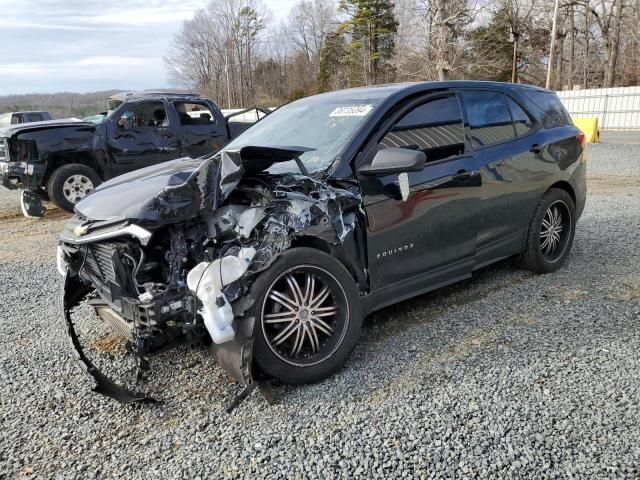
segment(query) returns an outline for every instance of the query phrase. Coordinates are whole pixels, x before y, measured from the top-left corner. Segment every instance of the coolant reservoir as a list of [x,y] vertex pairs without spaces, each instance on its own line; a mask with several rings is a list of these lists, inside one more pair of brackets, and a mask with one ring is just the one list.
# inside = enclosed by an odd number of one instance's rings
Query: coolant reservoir
[[232,308],[222,291],[223,287],[238,280],[247,270],[256,252],[254,248],[242,248],[237,256],[228,255],[213,262],[202,262],[192,269],[187,276],[187,285],[190,290],[195,293],[202,303],[203,307],[199,312],[203,318],[207,329],[214,343],[218,344],[233,340],[235,333],[231,324],[234,318]]

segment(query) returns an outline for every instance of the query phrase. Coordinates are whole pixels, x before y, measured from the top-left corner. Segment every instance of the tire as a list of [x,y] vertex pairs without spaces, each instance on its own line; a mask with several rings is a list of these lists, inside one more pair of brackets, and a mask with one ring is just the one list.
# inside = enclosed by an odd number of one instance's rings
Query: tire
[[[575,233],[576,215],[574,201],[566,190],[552,188],[544,194],[535,210],[527,235],[525,248],[520,257],[520,263],[522,267],[537,273],[550,273],[559,269],[564,263],[572,245]],[[558,215],[562,218],[557,222]]]
[[[255,317],[253,362],[259,370],[286,383],[299,384],[314,382],[326,378],[343,365],[356,345],[360,332],[362,320],[362,310],[357,287],[351,275],[339,261],[320,250],[309,248],[293,248],[280,255],[269,268],[258,277],[251,288],[255,302],[245,314]],[[303,307],[296,312],[290,306],[296,302]],[[289,300],[283,300],[274,291],[286,296]],[[293,294],[296,284],[299,290]],[[306,280],[312,278],[313,282]]]
[[60,208],[68,212],[73,213],[75,204],[83,198],[100,184],[101,180],[97,173],[91,168],[85,165],[77,164],[66,164],[57,168],[51,175],[47,184],[47,191],[50,198],[53,203]]

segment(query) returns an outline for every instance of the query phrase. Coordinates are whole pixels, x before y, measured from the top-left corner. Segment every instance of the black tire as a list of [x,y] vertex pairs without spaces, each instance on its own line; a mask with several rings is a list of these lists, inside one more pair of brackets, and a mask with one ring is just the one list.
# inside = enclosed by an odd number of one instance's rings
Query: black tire
[[[57,168],[51,175],[47,184],[47,192],[52,202],[60,208],[68,212],[73,213],[75,204],[82,198],[101,183],[101,179],[93,169],[85,165],[77,164],[66,164]],[[84,186],[90,186],[90,189],[79,193],[76,198],[76,201],[72,201],[73,191],[70,190],[69,183],[74,177],[85,179]],[[75,188],[82,188],[82,180]]]
[[[286,383],[299,384],[314,382],[326,378],[343,365],[357,343],[362,323],[362,310],[357,287],[351,275],[339,261],[320,250],[300,247],[288,250],[281,254],[268,269],[259,275],[251,288],[256,301],[245,314],[255,317],[253,361],[259,370]],[[301,297],[291,295],[293,288],[288,289],[290,300],[305,297],[310,301],[299,302],[305,306],[293,314],[293,309],[287,310],[269,296],[273,290],[282,291],[282,285],[291,286],[290,277],[298,278],[296,285],[305,284],[299,291]],[[298,344],[298,332],[302,332],[302,341],[297,355],[292,354]],[[279,315],[294,316],[280,321],[265,318]],[[326,300],[321,300],[325,285],[330,293]],[[279,305],[282,313],[273,313]],[[320,324],[314,314],[323,317]],[[315,278],[313,282],[306,280],[311,277]],[[283,331],[292,328],[290,334]],[[311,310],[314,304],[318,311]],[[333,307],[337,313],[331,315]],[[284,334],[284,340],[277,337]],[[282,345],[275,345],[281,339]],[[303,318],[303,310],[308,310]],[[289,350],[291,342],[294,348]]]
[[[566,190],[552,188],[544,194],[535,210],[527,235],[525,248],[520,257],[520,263],[522,267],[537,273],[550,273],[559,269],[564,263],[570,251],[575,234],[576,216],[574,201]],[[554,240],[556,247],[552,249],[550,243],[545,244],[545,240],[549,237],[548,232],[549,219],[556,217],[553,213],[554,209],[556,214],[560,213],[561,219],[559,223],[562,227],[558,235],[558,240]]]

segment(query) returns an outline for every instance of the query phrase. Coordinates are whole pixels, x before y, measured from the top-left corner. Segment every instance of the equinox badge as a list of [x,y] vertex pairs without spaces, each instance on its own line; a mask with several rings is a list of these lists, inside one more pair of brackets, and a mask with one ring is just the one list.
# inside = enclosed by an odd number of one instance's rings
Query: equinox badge
[[394,255],[401,252],[411,249],[414,247],[414,243],[410,243],[403,246],[377,253],[376,258],[378,259]]

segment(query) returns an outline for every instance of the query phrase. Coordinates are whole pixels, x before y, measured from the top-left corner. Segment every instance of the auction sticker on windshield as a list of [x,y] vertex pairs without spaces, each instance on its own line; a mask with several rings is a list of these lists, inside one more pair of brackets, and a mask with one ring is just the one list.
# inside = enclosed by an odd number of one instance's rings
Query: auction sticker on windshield
[[364,117],[373,109],[373,105],[351,105],[338,107],[331,112],[330,117],[343,117],[347,116],[360,117]]

